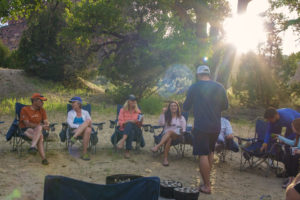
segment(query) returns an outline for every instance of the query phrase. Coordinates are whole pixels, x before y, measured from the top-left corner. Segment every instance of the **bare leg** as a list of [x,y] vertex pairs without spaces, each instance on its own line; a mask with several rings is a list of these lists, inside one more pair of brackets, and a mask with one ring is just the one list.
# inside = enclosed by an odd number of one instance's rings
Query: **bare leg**
[[208,157],[210,168],[211,171],[213,163],[214,154],[212,151],[208,156]]
[[40,126],[35,127],[33,132],[34,134],[33,133],[32,143],[31,147],[36,147],[39,140],[42,134],[42,126],[38,125]]
[[162,138],[159,144],[155,145],[151,150],[154,152],[158,151],[158,150],[164,143],[165,145],[167,141],[171,138],[173,134],[177,134],[172,131],[168,131],[170,132],[165,133]]
[[43,135],[41,134],[37,144],[37,147],[40,155],[43,160],[46,158],[44,150],[44,147],[43,140],[44,142]]
[[173,139],[169,138],[165,145],[164,154],[164,158],[163,165],[168,165],[168,153],[169,153],[172,140]]
[[128,135],[127,134],[123,134],[123,136],[121,140],[119,142],[117,146],[118,149],[122,149],[124,146],[124,144],[126,140],[128,137]]
[[75,133],[73,137],[76,138],[84,133],[87,127],[90,127],[91,129],[92,125],[92,121],[90,120],[86,120],[85,122],[78,127],[75,131]]
[[84,130],[83,137],[83,154],[86,154],[87,152],[88,144],[89,146],[90,137],[92,130],[90,127],[88,127]]
[[210,178],[210,172],[211,168],[210,165],[209,156],[205,155],[201,155],[203,156],[199,156],[200,163],[199,164],[200,169],[200,173],[204,182],[204,187],[203,185],[200,189],[205,192],[208,193],[212,192],[211,191]]

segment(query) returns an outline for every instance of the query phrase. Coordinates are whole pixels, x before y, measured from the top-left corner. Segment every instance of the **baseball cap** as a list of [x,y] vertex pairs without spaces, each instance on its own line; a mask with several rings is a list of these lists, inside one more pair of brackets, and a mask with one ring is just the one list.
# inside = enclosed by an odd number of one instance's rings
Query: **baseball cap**
[[136,99],[136,97],[132,94],[131,93],[128,97],[128,100],[135,101]]
[[77,101],[81,103],[82,105],[82,99],[79,97],[73,97],[69,100],[69,104],[70,103]]
[[32,99],[39,99],[43,101],[47,101],[47,98],[46,98],[39,93],[34,93],[31,98]]
[[201,66],[198,66],[197,70],[197,74],[208,74],[209,75],[210,74],[210,70],[208,66],[204,65],[199,65]]

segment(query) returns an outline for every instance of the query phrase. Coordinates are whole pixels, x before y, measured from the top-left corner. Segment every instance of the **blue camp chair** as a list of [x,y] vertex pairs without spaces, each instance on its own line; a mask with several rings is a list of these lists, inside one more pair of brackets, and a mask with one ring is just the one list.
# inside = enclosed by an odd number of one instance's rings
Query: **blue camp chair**
[[[114,120],[109,120],[110,122],[110,128],[114,129],[114,132],[111,138],[111,141],[113,145],[115,152],[117,151],[117,145],[118,141],[122,138],[123,135],[121,133],[119,129],[120,127],[118,124],[118,119],[120,111],[123,106],[123,105],[118,104],[117,107],[116,119]],[[140,134],[136,134],[134,137],[133,141],[137,142],[136,143],[136,150],[139,150],[142,138],[142,132]],[[150,127],[150,124],[143,124],[141,128],[141,131],[142,129],[147,132],[148,132]]]
[[[15,118],[8,131],[6,135],[6,139],[7,141],[11,141],[13,151],[17,151],[19,155],[21,155],[23,151],[23,144],[26,142],[30,143],[31,139],[27,137],[24,133],[19,127],[19,122],[21,109],[27,105],[22,104],[17,102],[16,104],[15,102]],[[47,151],[48,147],[48,141],[49,131],[47,131],[43,130],[44,141],[45,147],[45,151]],[[50,132],[54,132],[55,130],[55,125],[57,125],[57,123],[51,123],[50,126]]]
[[115,184],[103,185],[92,183],[85,182],[61,176],[51,176],[49,175],[45,177],[44,190],[44,200],[66,200],[70,199],[75,200],[158,200],[160,192],[160,179],[157,177],[146,177],[138,178],[128,182],[120,183]]
[[[190,126],[188,126],[186,127],[186,131],[183,135],[183,137],[180,137],[175,140],[172,141],[171,146],[176,150],[177,154],[178,155],[182,155],[180,156],[184,157],[185,147],[186,144],[191,145],[193,145],[193,137],[191,133],[192,131],[192,127]],[[164,133],[163,126],[151,126],[150,131],[150,132],[154,134],[153,136],[154,138],[154,145],[158,144],[161,140],[163,136]],[[182,112],[182,115],[185,119],[187,124],[188,120],[188,112]],[[160,134],[156,135],[156,131],[154,131],[158,129],[162,129],[161,130]],[[163,150],[161,147],[159,151],[162,152]]]
[[234,136],[238,139],[238,143],[241,151],[240,164],[240,170],[248,168],[254,168],[260,166],[265,163],[267,167],[266,172],[267,177],[270,171],[275,170],[276,175],[279,171],[278,162],[282,160],[283,152],[282,148],[283,146],[275,141],[273,141],[269,144],[266,152],[260,152],[260,148],[261,148],[264,141],[265,136],[267,128],[267,123],[262,119],[257,119],[255,125],[255,133],[253,138],[243,138],[236,136]]
[[[96,145],[98,142],[98,131],[102,130],[105,123],[106,122],[102,122],[100,123],[92,123],[93,126],[91,136],[90,135],[89,149],[90,149],[92,153],[96,153]],[[59,135],[60,135],[61,142],[65,142],[66,146],[67,149],[72,148],[72,143],[70,139],[75,134],[72,132],[72,128],[67,124],[69,123],[65,122],[63,123],[62,124],[62,130]],[[91,116],[91,104],[87,104],[82,106],[82,109],[88,111]],[[72,106],[71,104],[67,104],[67,113],[72,110]],[[76,138],[82,141],[82,136],[80,136]]]

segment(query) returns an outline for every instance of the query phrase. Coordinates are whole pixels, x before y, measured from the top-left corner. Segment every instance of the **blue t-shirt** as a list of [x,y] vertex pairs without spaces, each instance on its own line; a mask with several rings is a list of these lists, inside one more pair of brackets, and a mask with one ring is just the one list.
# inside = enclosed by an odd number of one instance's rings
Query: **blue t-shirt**
[[221,128],[221,111],[228,109],[228,102],[226,92],[223,86],[216,82],[211,80],[207,81],[200,80],[192,85],[189,89],[183,107],[184,110],[190,110],[193,106],[194,120],[194,128],[202,132],[207,133],[219,133]]
[[80,125],[84,123],[83,118],[81,117],[75,117],[73,123],[74,124],[76,124]]
[[294,139],[295,137],[295,133],[293,133],[292,128],[292,121],[296,119],[296,118],[300,118],[300,113],[292,109],[288,108],[281,108],[283,109],[278,109],[277,111],[280,117],[281,118],[274,123],[272,123],[268,122],[267,129],[267,130],[264,141],[265,143],[269,143],[270,139],[270,136],[272,133],[281,134],[282,128],[285,127],[286,127],[286,131],[284,136],[289,139]]

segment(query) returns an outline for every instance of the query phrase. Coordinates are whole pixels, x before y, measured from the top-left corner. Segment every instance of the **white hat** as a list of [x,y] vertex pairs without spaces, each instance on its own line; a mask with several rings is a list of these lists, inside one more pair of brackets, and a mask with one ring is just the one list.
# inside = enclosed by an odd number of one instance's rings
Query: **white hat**
[[198,66],[197,70],[197,74],[208,74],[209,75],[210,74],[210,70],[208,66],[204,65],[199,65],[201,66]]

